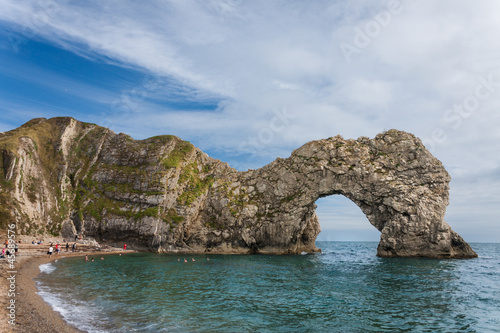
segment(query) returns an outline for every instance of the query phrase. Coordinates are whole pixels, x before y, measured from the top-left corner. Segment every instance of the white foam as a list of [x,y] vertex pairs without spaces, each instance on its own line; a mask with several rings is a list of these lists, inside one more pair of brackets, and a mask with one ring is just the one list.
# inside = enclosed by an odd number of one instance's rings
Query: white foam
[[107,331],[95,327],[94,323],[102,321],[102,318],[98,318],[95,312],[99,312],[101,309],[90,308],[83,302],[74,300],[60,294],[51,291],[48,287],[39,284],[38,287],[39,291],[36,293],[41,296],[43,300],[51,306],[53,310],[60,313],[66,322],[84,331],[92,333],[103,333]]
[[51,263],[46,263],[48,264],[43,264],[39,266],[40,272],[42,273],[49,274],[56,270],[57,268],[56,266]]

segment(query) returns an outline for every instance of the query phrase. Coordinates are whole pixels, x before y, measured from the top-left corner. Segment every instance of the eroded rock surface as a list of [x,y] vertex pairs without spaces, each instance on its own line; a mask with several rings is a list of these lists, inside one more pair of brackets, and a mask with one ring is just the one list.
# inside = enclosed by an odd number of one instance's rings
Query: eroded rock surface
[[339,136],[311,142],[294,151],[288,159],[278,159],[261,169],[239,172],[225,164],[210,157],[187,142],[172,136],[161,136],[139,141],[92,124],[82,123],[70,118],[35,119],[15,130],[0,134],[1,164],[0,219],[5,223],[16,222],[20,232],[29,233],[48,232],[68,234],[74,232],[106,242],[125,242],[139,249],[163,252],[262,253],[297,253],[318,251],[314,243],[320,230],[315,203],[318,198],[337,194],[346,196],[360,207],[372,225],[382,233],[377,252],[379,256],[415,256],[457,258],[468,258],[477,256],[471,248],[444,220],[448,197],[450,177],[440,162],[427,151],[419,139],[409,133],[393,130],[378,135],[373,139],[362,137],[356,140],[345,140]]

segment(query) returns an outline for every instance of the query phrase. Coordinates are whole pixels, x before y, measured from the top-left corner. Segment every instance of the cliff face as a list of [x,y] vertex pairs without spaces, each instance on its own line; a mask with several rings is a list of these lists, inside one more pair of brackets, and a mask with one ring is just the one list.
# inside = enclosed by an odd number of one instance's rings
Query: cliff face
[[173,251],[227,253],[296,253],[317,251],[315,241],[320,229],[314,203],[320,197],[337,194],[346,196],[359,206],[373,226],[381,232],[378,256],[416,256],[466,258],[477,256],[470,246],[444,222],[450,178],[440,162],[425,149],[419,139],[408,133],[392,130],[371,139],[346,140],[336,137],[307,143],[286,159],[279,159],[260,169],[240,172],[217,160],[211,158],[188,142],[172,136],[160,136],[138,141],[93,124],[81,123],[71,118],[33,119],[19,128],[0,135],[1,164],[0,219],[4,224],[15,222],[20,233],[33,234],[44,232],[63,233],[66,238],[78,233],[109,242],[127,242],[145,250],[165,252]]

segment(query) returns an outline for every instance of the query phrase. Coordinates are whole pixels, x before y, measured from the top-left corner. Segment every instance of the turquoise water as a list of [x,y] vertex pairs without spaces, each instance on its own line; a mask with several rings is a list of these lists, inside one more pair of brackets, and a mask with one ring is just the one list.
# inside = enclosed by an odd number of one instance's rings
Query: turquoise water
[[41,266],[42,274],[36,279],[40,293],[67,321],[83,330],[93,332],[500,332],[500,244],[472,244],[480,258],[468,260],[458,260],[379,258],[375,256],[377,242],[317,242],[324,254],[291,256],[246,255],[224,255],[192,256],[141,253],[122,255],[109,255],[88,264],[81,258],[69,258]]

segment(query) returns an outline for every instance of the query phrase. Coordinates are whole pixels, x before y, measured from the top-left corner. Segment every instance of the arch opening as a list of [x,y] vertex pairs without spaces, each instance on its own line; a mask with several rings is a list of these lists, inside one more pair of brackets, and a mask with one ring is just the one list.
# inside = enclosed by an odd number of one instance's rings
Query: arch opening
[[340,194],[334,194],[328,196],[322,197],[316,200],[316,213],[319,219],[321,230],[320,234],[317,236],[316,241],[373,241],[378,242],[381,234],[370,222],[366,216],[356,204],[348,198]]

